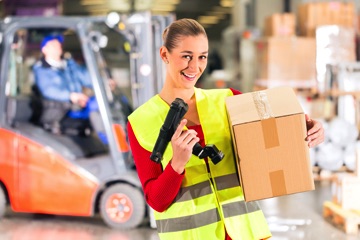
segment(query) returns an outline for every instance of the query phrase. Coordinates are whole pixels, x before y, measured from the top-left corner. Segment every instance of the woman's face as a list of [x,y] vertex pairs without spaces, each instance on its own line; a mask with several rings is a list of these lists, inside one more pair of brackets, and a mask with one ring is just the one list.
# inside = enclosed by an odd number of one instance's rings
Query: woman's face
[[167,81],[171,81],[172,85],[177,88],[182,88],[189,89],[194,87],[197,81],[201,75],[204,71],[207,65],[208,49],[208,42],[207,37],[201,34],[197,36],[190,36],[182,37],[175,48],[170,52],[167,51],[166,56],[168,63]]

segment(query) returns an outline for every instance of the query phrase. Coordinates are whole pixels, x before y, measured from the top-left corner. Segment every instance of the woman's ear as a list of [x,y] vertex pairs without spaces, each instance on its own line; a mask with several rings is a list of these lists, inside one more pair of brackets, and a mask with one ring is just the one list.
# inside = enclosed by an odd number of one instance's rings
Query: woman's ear
[[160,56],[167,65],[169,62],[168,57],[167,59],[168,52],[166,48],[167,47],[162,46],[160,49]]

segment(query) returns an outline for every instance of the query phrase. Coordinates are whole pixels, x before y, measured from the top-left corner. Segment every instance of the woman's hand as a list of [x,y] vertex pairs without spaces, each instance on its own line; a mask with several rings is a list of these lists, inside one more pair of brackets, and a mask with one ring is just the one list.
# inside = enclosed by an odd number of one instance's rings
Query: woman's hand
[[187,130],[183,131],[184,128],[188,120],[184,119],[183,118],[180,123],[172,137],[171,142],[171,143],[173,150],[173,157],[171,161],[171,165],[176,172],[180,174],[182,174],[184,170],[186,165],[190,158],[192,154],[192,150],[195,144],[200,140],[197,136],[197,132],[193,130]]
[[308,146],[310,147],[314,147],[318,145],[324,141],[324,131],[323,127],[321,123],[315,120],[310,118],[307,114],[305,114],[307,129],[307,135],[306,139],[308,142]]

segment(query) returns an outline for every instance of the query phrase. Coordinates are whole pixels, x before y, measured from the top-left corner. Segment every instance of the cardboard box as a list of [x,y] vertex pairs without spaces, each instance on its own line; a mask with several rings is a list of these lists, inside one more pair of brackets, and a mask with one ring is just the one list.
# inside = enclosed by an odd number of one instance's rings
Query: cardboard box
[[[277,81],[281,81],[283,86],[288,83],[299,82],[299,84],[303,84],[307,82],[316,83],[316,42],[315,38],[295,37],[284,38],[278,37],[269,37],[257,41],[256,44],[258,71],[257,80]],[[292,86],[291,84],[286,86]]]
[[235,153],[237,160],[238,171],[239,177],[246,201],[250,201],[264,199],[273,197],[314,190],[314,182],[309,154],[309,149],[305,140],[306,136],[306,126],[304,113],[293,89],[289,87],[279,87],[261,91],[257,91],[229,97],[226,100],[226,105],[229,122],[231,129]]
[[360,211],[360,178],[353,174],[347,173],[341,174],[336,174],[332,182],[332,190],[331,188],[333,202],[339,204],[343,209]]
[[298,10],[298,18],[300,34],[302,36],[314,37],[315,35],[316,28],[321,26],[328,25],[337,25],[351,28],[355,28],[356,16],[356,6],[351,2],[330,1],[332,2],[319,2],[303,3],[299,5]]
[[328,98],[322,97],[318,97],[320,98],[312,98],[310,102],[310,106],[311,104],[309,115],[314,119],[321,119],[330,120],[336,117],[336,103],[335,101]]
[[265,19],[265,35],[268,36],[290,37],[296,35],[295,31],[296,27],[296,19],[295,14],[291,13],[277,13],[270,16]]

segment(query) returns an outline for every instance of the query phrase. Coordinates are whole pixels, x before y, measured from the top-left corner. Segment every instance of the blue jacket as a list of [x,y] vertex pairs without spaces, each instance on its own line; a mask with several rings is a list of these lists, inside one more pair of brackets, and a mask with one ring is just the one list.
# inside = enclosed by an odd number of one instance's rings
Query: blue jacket
[[[82,88],[85,87],[92,88],[90,76],[86,68],[82,67],[76,63],[73,59],[66,59],[66,67],[60,68],[53,67],[46,62],[45,59],[42,59],[34,65],[33,70],[35,78],[35,82],[43,98],[50,100],[64,102],[70,102],[70,92],[82,92]],[[85,108],[78,111],[70,110],[67,115],[73,118],[81,118],[85,119],[89,117],[89,112],[92,111],[97,110],[97,105],[95,97],[91,97],[90,100]]]
[[92,88],[90,76],[87,70],[83,68],[79,65],[72,59],[66,59],[66,67],[61,69],[50,66],[43,58],[35,64],[33,68],[35,78],[35,82],[41,93],[43,97],[50,100],[59,101],[70,101],[70,92],[82,92],[82,87],[88,87]]

